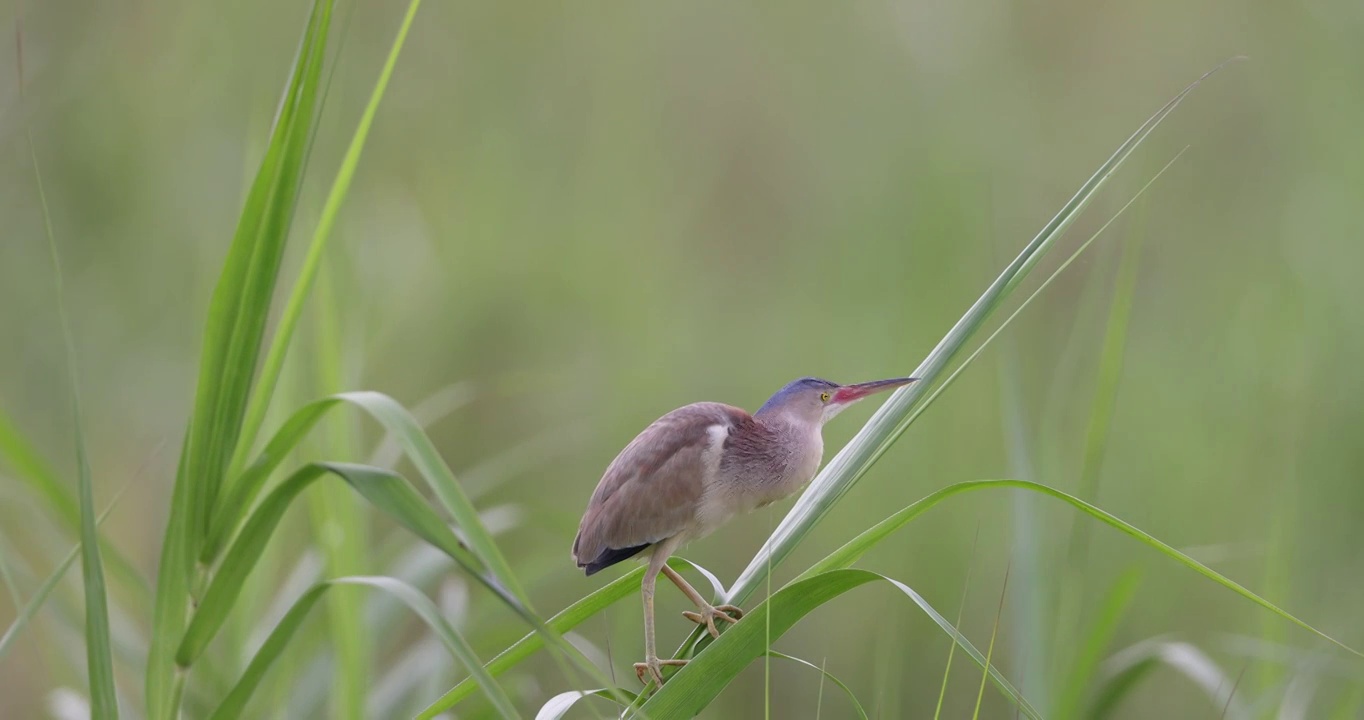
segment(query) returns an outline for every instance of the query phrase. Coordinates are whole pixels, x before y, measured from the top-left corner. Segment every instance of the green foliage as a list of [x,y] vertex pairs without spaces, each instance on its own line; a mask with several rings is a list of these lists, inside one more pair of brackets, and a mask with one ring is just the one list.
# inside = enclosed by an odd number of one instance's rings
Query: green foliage
[[174,655],[184,629],[188,606],[202,578],[195,561],[206,538],[228,463],[236,447],[279,268],[294,211],[313,125],[332,7],[330,0],[318,0],[314,4],[262,162],[245,202],[208,312],[193,412],[189,421],[173,493],[159,570],[152,637],[146,676],[147,715],[154,720],[169,720],[177,715],[185,677],[175,669]]
[[420,4],[420,0],[411,0],[401,25],[328,194],[303,266],[285,307],[242,421],[242,441],[236,448],[232,468],[239,468],[247,457],[275,391],[295,330],[310,290],[321,266],[322,259],[342,205],[346,198],[371,127]]
[[[745,619],[725,632],[666,682],[640,709],[646,717],[692,717],[707,706],[749,662],[766,652],[770,640],[779,638],[805,615],[852,589],[877,580],[890,584],[912,600],[982,668],[987,668],[984,656],[948,621],[939,614],[917,593],[904,584],[870,571],[844,568],[825,571],[793,581],[745,615]],[[1038,713],[994,667],[988,667],[987,672],[996,686],[1018,706],[1027,717],[1040,718]]]
[[300,626],[310,610],[328,589],[341,585],[366,586],[386,592],[402,601],[427,624],[453,656],[462,661],[471,674],[471,678],[485,693],[500,716],[507,718],[519,717],[510,700],[500,686],[485,671],[470,645],[444,618],[437,607],[419,591],[407,584],[390,577],[343,577],[317,584],[300,596],[253,657],[246,671],[212,715],[210,720],[227,720],[241,716],[252,694]]
[[[538,719],[567,717],[572,709],[596,710],[590,696],[615,701],[628,715],[653,718],[692,717],[710,710],[757,657],[777,658],[820,672],[820,703],[825,680],[843,690],[851,703],[852,714],[869,717],[854,690],[863,678],[845,673],[850,685],[811,662],[773,650],[812,610],[829,605],[851,617],[861,585],[890,585],[919,609],[950,639],[937,709],[942,710],[954,653],[959,647],[982,672],[979,686],[972,685],[977,714],[988,682],[1025,717],[1104,716],[1131,702],[1141,681],[1165,663],[1200,684],[1216,708],[1238,717],[1245,710],[1234,684],[1208,656],[1185,642],[1142,643],[1109,658],[1112,646],[1123,640],[1126,612],[1139,603],[1137,572],[1131,569],[1088,609],[1083,558],[1077,552],[1089,548],[1088,519],[1095,519],[1253,603],[1277,627],[1286,621],[1358,657],[1359,653],[1227,577],[1235,572],[1196,558],[1102,509],[1093,501],[1112,428],[1117,427],[1116,389],[1125,372],[1128,333],[1136,324],[1136,246],[1124,247],[1098,361],[1096,389],[1082,436],[1077,491],[1057,489],[1074,474],[1047,468],[1036,476],[1048,484],[1020,480],[980,480],[943,487],[869,528],[783,585],[771,573],[799,544],[837,526],[827,521],[835,506],[957,376],[1114,221],[1110,218],[963,360],[1001,306],[1012,303],[1033,269],[1198,83],[1191,84],[1136,130],[1006,267],[928,355],[915,374],[922,379],[895,394],[831,461],[728,590],[712,573],[679,557],[669,563],[676,569],[690,566],[710,580],[716,603],[749,601],[764,586],[768,593],[716,640],[695,629],[676,655],[690,659],[662,688],[637,692],[616,685],[563,636],[573,630],[597,631],[584,625],[621,601],[637,597],[642,568],[631,568],[542,621],[531,602],[532,593],[551,598],[546,579],[567,577],[566,542],[558,535],[572,511],[558,507],[558,497],[575,497],[582,469],[571,462],[596,463],[600,448],[576,447],[570,463],[545,469],[524,485],[494,489],[478,472],[460,470],[461,450],[484,450],[487,437],[524,432],[527,416],[493,405],[555,388],[555,398],[537,397],[536,412],[560,402],[573,409],[566,419],[533,417],[536,422],[574,425],[543,434],[569,447],[587,425],[587,400],[607,416],[621,416],[621,407],[603,407],[618,395],[631,408],[644,403],[643,382],[610,374],[613,393],[601,392],[591,374],[549,351],[554,372],[539,372],[533,362],[499,370],[497,387],[481,387],[475,427],[452,440],[449,462],[414,414],[389,395],[377,392],[338,392],[371,372],[342,372],[360,367],[348,342],[362,319],[349,314],[352,297],[371,300],[397,284],[390,278],[354,280],[322,269],[400,52],[414,27],[419,0],[410,1],[329,187],[285,303],[275,314],[281,268],[291,266],[286,250],[315,142],[329,137],[321,121],[330,82],[324,68],[333,31],[331,1],[312,2],[296,56],[214,287],[201,342],[193,406],[186,419],[168,513],[150,630],[139,617],[112,629],[139,636],[123,653],[118,632],[111,632],[103,566],[106,558],[115,589],[136,594],[145,581],[133,563],[100,535],[93,511],[95,494],[76,387],[71,329],[58,292],[62,331],[71,365],[71,409],[75,418],[75,494],[8,415],[0,415],[0,454],[13,470],[24,492],[39,499],[69,536],[80,536],[76,548],[35,589],[24,588],[26,570],[8,573],[9,554],[0,570],[18,614],[0,640],[1,659],[50,597],[67,598],[59,591],[61,578],[78,557],[81,559],[86,626],[82,634],[94,717],[116,717],[119,698],[146,706],[125,709],[155,719],[269,715],[310,716],[319,713],[327,689],[341,684],[328,709],[338,717],[409,715],[412,703],[429,703],[417,717],[432,718],[447,712],[475,715],[486,710],[459,705],[478,693],[497,717],[521,717],[526,707],[539,708]],[[456,335],[478,349],[441,348],[442,358],[453,357],[452,367],[467,361],[465,351],[499,365],[523,349],[502,321],[546,299],[583,295],[563,303],[572,313],[598,312],[614,322],[639,324],[647,311],[609,306],[619,297],[605,290],[615,269],[571,252],[546,249],[544,266],[524,263],[521,235],[558,234],[571,241],[585,231],[570,215],[592,213],[590,199],[557,188],[556,154],[522,142],[524,129],[498,126],[499,109],[462,101],[476,75],[464,75],[465,67],[440,67],[439,81],[410,89],[406,111],[447,91],[469,109],[449,116],[450,126],[472,132],[478,141],[452,154],[460,170],[421,189],[453,205],[454,228],[440,227],[441,218],[420,207],[423,233],[449,235],[460,249],[440,285],[472,284],[478,307],[458,317]],[[1056,624],[1074,623],[1055,648],[1041,652],[1066,672],[1058,677],[1028,680],[1045,683],[1057,706],[1027,696],[1006,675],[1034,671],[1007,665],[995,641],[1017,642],[1007,630],[1002,591],[995,624],[984,654],[963,633],[963,610],[950,622],[920,593],[887,575],[852,566],[874,548],[891,548],[891,536],[948,499],[990,488],[1060,500],[1080,512],[1069,575],[1036,596],[1059,599]],[[615,136],[614,118],[621,109],[602,101],[600,89],[573,81],[571,94],[526,93],[514,67],[535,65],[541,58],[520,56],[501,68],[498,82],[555,110],[551,126],[555,135],[585,128],[627,148],[641,138]],[[650,265],[685,278],[691,269],[663,250],[635,246],[623,267],[633,292],[649,289],[659,276],[650,274]],[[310,443],[311,431],[324,421],[359,429],[357,417],[369,417],[385,437],[370,466],[341,460],[362,455],[359,431]],[[692,302],[704,305],[717,295],[728,312],[743,305],[715,289],[739,284],[723,273],[746,272],[741,251],[719,277],[695,281],[695,287],[657,288],[659,295],[695,290]],[[410,660],[426,661],[419,687],[400,702],[379,697],[381,683]],[[1274,532],[1270,560],[1276,572],[1264,594],[1298,605],[1283,595],[1294,587],[1282,533]],[[506,168],[507,180],[466,171],[463,164],[502,162],[522,151],[545,177],[524,175],[516,166]],[[603,173],[596,157],[612,155],[598,145],[571,159],[575,179],[578,173],[604,188],[618,170]],[[447,321],[444,308],[415,304],[403,309],[415,328],[434,339]],[[548,648],[559,673],[521,684],[509,672]],[[424,42],[464,48],[482,62],[496,55],[481,47],[478,30],[461,28],[453,43],[428,34]],[[400,558],[423,543],[437,549],[440,567],[406,575]],[[520,210],[535,182],[554,183],[565,207],[536,206],[534,214]],[[800,333],[837,324],[822,316],[812,293],[808,304],[790,310]],[[604,226],[635,232],[631,214],[650,217],[626,192]],[[368,252],[386,252],[389,229],[400,224],[380,217],[381,232],[357,223],[368,236],[355,265],[363,266]],[[299,363],[289,352],[304,323],[318,323],[312,364]],[[977,281],[952,263],[923,263],[942,282],[942,290]],[[116,680],[136,677],[143,670],[137,642],[147,642],[145,697],[117,691]],[[1334,713],[1343,718],[1357,713],[1364,697],[1356,683],[1335,699]],[[403,607],[421,622],[423,647],[403,647]],[[725,354],[723,334],[696,333],[714,348],[679,355],[678,366],[709,353]],[[590,97],[600,113],[579,126],[567,97]],[[498,543],[493,524],[500,511],[522,532],[509,544]],[[389,605],[363,605],[355,594],[328,592],[338,586],[364,586]],[[931,162],[958,165],[965,176],[980,170],[947,150],[924,157]],[[669,323],[647,318],[672,333],[708,311],[680,310]],[[289,521],[294,501],[308,491],[312,524]],[[439,148],[422,147],[412,166],[450,164]],[[782,279],[810,269],[781,267],[794,260],[763,252]],[[806,274],[831,287],[841,277],[823,257],[817,273]],[[925,203],[952,201],[965,187],[932,188]],[[913,585],[932,595],[932,565],[925,563]],[[378,345],[384,358],[406,358],[402,341]],[[973,451],[988,444],[974,426],[960,434]],[[526,278],[486,273],[489,256]],[[885,358],[905,349],[885,350],[867,335],[866,355]],[[306,622],[317,602],[328,603],[327,624]],[[994,210],[962,199],[964,216],[989,216]],[[612,664],[629,660],[635,649],[621,651],[608,643],[605,653]],[[396,472],[376,465],[409,462],[415,486]],[[304,315],[313,286],[319,284],[321,311]],[[772,672],[764,672],[765,710],[773,712]],[[840,160],[809,152],[835,178]],[[518,470],[530,466],[522,444],[510,453]],[[537,51],[566,49],[529,32]],[[588,336],[598,331],[597,316],[574,326]],[[944,174],[925,167],[926,186],[942,181]],[[56,246],[38,181],[54,262]],[[496,224],[495,241],[485,241],[479,231]],[[530,503],[532,494],[554,495],[554,502]],[[1071,338],[1077,357],[1085,355],[1078,332]],[[740,372],[747,363],[725,358],[724,366]],[[884,271],[857,257],[858,271]],[[802,362],[823,362],[814,352],[799,353]],[[546,294],[528,298],[520,296],[532,286]],[[319,478],[335,475],[323,488],[311,488]],[[689,245],[680,255],[704,257]],[[473,188],[460,184],[466,174],[475,178]],[[344,542],[327,535],[341,526]],[[1080,634],[1083,610],[1092,618]],[[479,656],[504,648],[486,663]],[[441,8],[442,19],[461,8]],[[75,601],[60,606],[68,618]],[[342,405],[356,413],[331,413]],[[383,203],[384,185],[373,189]],[[501,45],[504,33],[488,33]],[[1046,576],[1025,580],[1046,585]],[[613,426],[602,437],[618,437]]]
[[1338,641],[1194,559],[1132,525],[1093,505],[1073,496],[1045,485],[1028,481],[1003,479],[971,481],[956,483],[935,492],[878,523],[802,573],[796,580],[808,578],[833,569],[848,567],[877,544],[915,518],[948,498],[984,489],[1019,488],[1060,500],[1131,537],[1280,617],[1355,656],[1364,658],[1364,654]]

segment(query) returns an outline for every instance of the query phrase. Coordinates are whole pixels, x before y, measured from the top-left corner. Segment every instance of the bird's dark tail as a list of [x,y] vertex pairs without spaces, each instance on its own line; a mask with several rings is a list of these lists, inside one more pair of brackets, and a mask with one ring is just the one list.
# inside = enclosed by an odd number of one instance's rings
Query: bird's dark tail
[[585,563],[579,562],[579,567],[585,568],[586,575],[590,576],[599,571],[613,565],[636,556],[641,552],[651,546],[650,542],[642,545],[619,549],[606,549],[590,562]]

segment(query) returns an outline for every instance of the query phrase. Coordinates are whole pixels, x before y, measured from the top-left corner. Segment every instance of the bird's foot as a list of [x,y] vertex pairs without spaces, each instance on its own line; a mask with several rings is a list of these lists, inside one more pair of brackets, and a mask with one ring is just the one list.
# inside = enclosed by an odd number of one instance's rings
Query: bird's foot
[[688,663],[688,659],[673,659],[661,660],[654,656],[641,663],[635,663],[633,667],[641,684],[647,685],[645,678],[646,672],[652,678],[657,688],[661,687],[664,682],[661,670],[662,666],[682,666]]
[[729,623],[736,623],[743,617],[743,611],[738,607],[726,604],[727,605],[713,606],[707,605],[701,608],[701,612],[684,611],[682,615],[693,622],[705,626],[712,637],[719,638],[719,632],[714,620],[719,619]]

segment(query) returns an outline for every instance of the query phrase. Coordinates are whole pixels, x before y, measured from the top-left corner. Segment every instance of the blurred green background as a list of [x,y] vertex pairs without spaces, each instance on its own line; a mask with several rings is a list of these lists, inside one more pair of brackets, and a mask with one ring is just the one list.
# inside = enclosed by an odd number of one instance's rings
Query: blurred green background
[[[549,614],[606,582],[575,570],[568,551],[582,510],[606,463],[643,426],[672,407],[706,398],[754,409],[784,382],[804,374],[851,382],[911,372],[968,305],[1122,140],[1183,85],[1231,55],[1249,55],[1204,84],[1138,154],[1028,284],[1032,287],[1183,146],[1192,146],[1132,215],[1125,216],[935,403],[776,574],[780,583],[884,516],[949,483],[1018,476],[1077,491],[1120,250],[1141,247],[1112,422],[1093,497],[1098,505],[1183,550],[1355,648],[1364,643],[1364,442],[1364,288],[1355,282],[1364,258],[1364,10],[1358,2],[932,2],[612,4],[426,3],[396,69],[328,254],[327,281],[311,301],[340,319],[342,387],[384,391],[411,407],[465,400],[429,426],[438,447],[482,507],[504,509],[501,543],[541,611]],[[103,530],[149,578],[155,575],[179,441],[192,399],[205,310],[306,16],[306,3],[5,2],[0,74],[0,405],[74,487],[72,428],[43,219],[25,134],[31,128],[66,274],[98,507],[128,488]],[[1075,649],[1064,628],[1084,628],[1118,575],[1135,567],[1143,579],[1104,656],[1156,637],[1192,643],[1238,683],[1238,697],[1259,713],[1276,713],[1298,671],[1289,663],[1321,643],[1118,533],[1096,524],[1079,554],[1083,596],[1075,617],[1056,613],[1078,513],[1052,501],[981,492],[934,509],[861,562],[913,586],[951,619],[970,569],[962,630],[984,649],[1010,571],[995,660],[1045,711]],[[842,677],[877,718],[931,716],[947,655],[948,639],[898,593],[870,585],[817,612],[775,645]],[[328,187],[401,16],[395,3],[342,4],[335,66],[280,288],[286,293]],[[5,717],[47,717],[59,688],[84,689],[77,574],[0,664]],[[0,464],[0,544],[25,598],[74,542]],[[1161,667],[1118,707],[1115,717],[1216,717],[1221,709],[1186,674]],[[737,522],[682,552],[731,583],[791,501]],[[578,630],[622,675],[642,652],[639,602],[632,598]],[[474,589],[451,610],[485,658],[514,641],[522,627]],[[275,408],[282,413],[321,393],[317,316],[310,312]],[[813,718],[820,682],[808,668],[773,663],[772,716]],[[290,513],[298,540],[259,572],[256,606],[266,608],[312,536],[307,512]],[[761,662],[728,688],[705,717],[754,717],[765,708]],[[529,714],[567,682],[543,657],[513,675]],[[146,638],[150,609],[114,583],[115,637]],[[957,657],[943,716],[970,716],[980,675]],[[1304,717],[1316,717],[1357,686],[1317,667]],[[275,698],[297,691],[295,716],[326,716],[324,679],[273,688]],[[685,597],[660,590],[661,647],[683,639]],[[398,642],[373,652],[375,677],[395,669],[421,636],[409,621]],[[404,691],[418,708],[463,675],[444,664]],[[867,402],[825,429],[828,459],[875,409]],[[380,434],[357,421],[345,426],[364,461]],[[370,516],[373,545],[410,544],[388,524]],[[825,686],[823,717],[845,717],[847,701]],[[1012,717],[1012,709],[988,689],[982,717]],[[459,599],[459,579],[450,571],[426,588]],[[142,688],[131,664],[119,687],[136,699]],[[0,619],[9,624],[16,601],[0,593]]]

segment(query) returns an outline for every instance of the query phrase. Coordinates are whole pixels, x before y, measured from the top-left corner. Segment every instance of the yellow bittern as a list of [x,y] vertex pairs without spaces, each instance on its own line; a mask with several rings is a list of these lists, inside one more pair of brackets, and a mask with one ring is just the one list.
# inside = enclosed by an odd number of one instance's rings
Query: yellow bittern
[[911,383],[916,378],[898,378],[848,385],[807,377],[788,383],[752,415],[737,407],[717,402],[692,403],[661,416],[632,440],[608,466],[588,504],[573,545],[574,562],[589,575],[652,549],[642,584],[645,631],[645,662],[634,665],[642,683],[646,671],[660,687],[663,682],[662,665],[684,665],[686,660],[659,660],[655,647],[654,596],[657,576],[662,571],[699,609],[682,614],[718,638],[717,621],[737,623],[743,611],[731,605],[712,606],[683,577],[664,563],[685,543],[706,536],[733,517],[787,497],[803,488],[814,476],[823,458],[822,426],[849,405],[872,394]]

